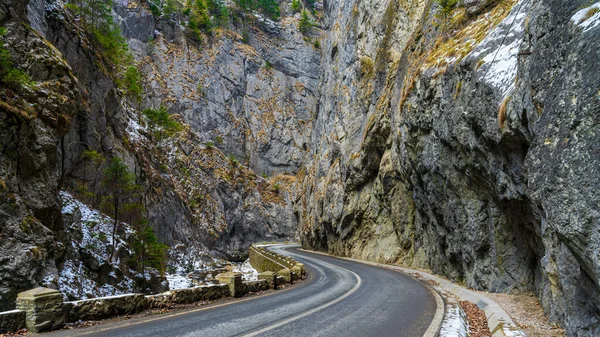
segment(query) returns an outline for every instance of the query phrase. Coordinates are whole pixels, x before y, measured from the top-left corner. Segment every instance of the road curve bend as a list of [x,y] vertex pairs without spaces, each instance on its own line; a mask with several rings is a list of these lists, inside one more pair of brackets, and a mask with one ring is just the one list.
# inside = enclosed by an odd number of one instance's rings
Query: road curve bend
[[111,336],[134,337],[167,336],[208,336],[212,337],[241,336],[358,336],[392,336],[419,337],[426,332],[436,312],[436,301],[429,289],[419,282],[399,272],[335,258],[296,250],[297,246],[277,245],[269,248],[279,253],[291,256],[304,264],[309,276],[305,281],[290,289],[241,301],[232,301],[227,304],[163,315],[135,318],[130,320],[111,322],[84,329],[66,330],[53,333],[48,336]]

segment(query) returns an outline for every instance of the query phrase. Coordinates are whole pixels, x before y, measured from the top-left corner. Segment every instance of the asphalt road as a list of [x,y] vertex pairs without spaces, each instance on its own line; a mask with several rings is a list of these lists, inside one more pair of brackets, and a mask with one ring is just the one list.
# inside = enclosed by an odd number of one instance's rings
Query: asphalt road
[[436,310],[436,302],[430,291],[417,281],[398,272],[325,256],[298,251],[290,246],[276,246],[271,249],[290,256],[305,264],[309,277],[303,282],[287,290],[282,290],[270,295],[239,301],[200,310],[194,309],[184,312],[112,322],[84,329],[69,330],[51,334],[57,336],[112,336],[135,337],[166,336],[328,336],[398,336],[413,337],[422,336],[430,325]]

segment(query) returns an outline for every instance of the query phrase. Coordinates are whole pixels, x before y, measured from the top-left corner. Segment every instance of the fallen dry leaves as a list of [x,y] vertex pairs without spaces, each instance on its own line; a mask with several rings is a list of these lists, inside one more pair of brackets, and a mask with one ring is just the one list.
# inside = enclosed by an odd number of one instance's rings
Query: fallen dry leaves
[[490,337],[491,335],[490,330],[489,332],[488,323],[484,311],[480,309],[477,305],[469,301],[459,300],[459,303],[466,315],[468,320],[469,326],[469,337]]

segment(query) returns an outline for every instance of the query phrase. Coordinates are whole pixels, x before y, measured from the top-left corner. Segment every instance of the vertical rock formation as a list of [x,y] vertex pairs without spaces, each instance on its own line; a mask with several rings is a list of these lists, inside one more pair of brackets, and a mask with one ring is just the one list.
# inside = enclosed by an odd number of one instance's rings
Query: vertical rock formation
[[511,1],[464,1],[446,19],[436,2],[378,0],[329,2],[326,17],[328,27],[320,88],[320,104],[311,142],[312,155],[303,182],[303,195],[297,206],[304,245],[342,255],[432,269],[476,289],[495,291],[533,291],[538,295],[551,318],[562,323],[572,336],[592,336],[600,333],[598,246],[599,216],[598,171],[598,84],[598,18],[583,1],[564,2],[549,0]]
[[[3,39],[15,67],[31,76],[32,84],[21,88],[11,88],[2,84],[0,118],[2,125],[2,153],[0,160],[1,227],[0,310],[14,307],[16,292],[41,284],[55,287],[63,272],[73,269],[98,284],[119,281],[123,276],[134,277],[135,271],[127,269],[131,253],[125,248],[117,252],[117,262],[88,257],[96,247],[84,247],[77,221],[86,218],[76,211],[61,219],[60,189],[75,193],[90,167],[81,157],[84,150],[94,150],[106,157],[119,156],[134,173],[149,222],[161,241],[188,254],[243,259],[251,242],[293,238],[297,225],[288,192],[302,163],[315,109],[320,52],[297,31],[297,19],[284,4],[281,22],[273,22],[265,18],[251,19],[247,36],[240,36],[242,28],[235,12],[227,28],[219,29],[203,44],[190,43],[184,33],[184,18],[179,14],[167,18],[153,16],[146,1],[114,0],[112,12],[144,77],[141,103],[129,97],[107,65],[107,61],[78,16],[60,0],[5,1],[0,2],[0,23],[9,30]],[[144,108],[158,108],[162,105],[184,128],[168,140],[156,141],[141,113]],[[104,187],[97,181],[98,197],[92,206],[97,207]],[[114,267],[122,267],[116,277],[104,275]],[[313,38],[319,38],[319,30],[315,28]]]

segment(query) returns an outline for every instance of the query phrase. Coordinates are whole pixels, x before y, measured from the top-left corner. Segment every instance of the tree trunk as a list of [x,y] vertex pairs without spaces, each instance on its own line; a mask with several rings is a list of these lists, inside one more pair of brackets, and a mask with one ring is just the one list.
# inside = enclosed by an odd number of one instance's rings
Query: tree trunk
[[112,246],[111,253],[109,261],[110,262],[112,263],[114,255],[116,249],[115,242],[115,238],[118,222],[118,205],[119,207],[118,197],[115,198],[114,207],[114,221],[112,233]]

